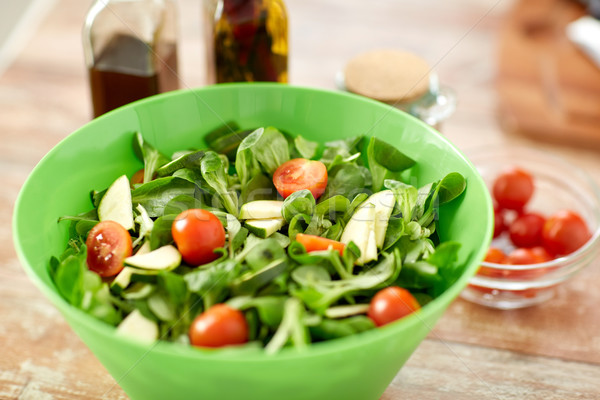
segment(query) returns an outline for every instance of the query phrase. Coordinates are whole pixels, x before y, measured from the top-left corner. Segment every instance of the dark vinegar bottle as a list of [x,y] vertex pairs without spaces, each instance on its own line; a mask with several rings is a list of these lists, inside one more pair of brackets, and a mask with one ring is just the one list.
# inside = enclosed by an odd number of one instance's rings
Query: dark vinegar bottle
[[83,35],[86,60],[89,75],[94,117],[139,99],[178,88],[176,32],[176,26],[174,5],[169,0],[148,0],[110,1],[98,0],[92,7],[87,17]]

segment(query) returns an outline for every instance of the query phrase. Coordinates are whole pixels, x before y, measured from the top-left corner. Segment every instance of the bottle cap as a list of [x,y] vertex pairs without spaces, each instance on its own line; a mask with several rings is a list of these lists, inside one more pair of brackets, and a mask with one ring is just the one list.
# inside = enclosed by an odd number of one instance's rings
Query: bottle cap
[[363,53],[350,60],[346,66],[344,73],[345,86],[351,92],[387,103],[408,102],[420,97],[428,91],[430,83],[430,74],[431,68],[426,61],[410,52],[382,49]]

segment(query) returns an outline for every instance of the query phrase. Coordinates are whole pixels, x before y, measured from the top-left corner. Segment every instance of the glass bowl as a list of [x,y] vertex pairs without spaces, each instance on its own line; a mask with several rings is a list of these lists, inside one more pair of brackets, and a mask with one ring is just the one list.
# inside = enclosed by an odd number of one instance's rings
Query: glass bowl
[[[573,253],[540,263],[524,265],[500,264],[483,261],[481,267],[460,296],[465,299],[486,306],[499,309],[515,309],[539,304],[553,297],[556,291],[557,286],[565,282],[591,263],[597,255],[600,232],[600,189],[585,171],[556,156],[528,148],[499,148],[495,146],[468,150],[466,154],[480,172],[490,191],[494,180],[501,171],[508,167],[519,167],[531,173],[534,179],[534,195],[526,206],[526,211],[534,212],[547,217],[557,211],[565,209],[576,211],[585,220],[592,235],[586,243]],[[507,253],[515,248],[507,236],[503,234],[493,239],[492,246],[499,248]]]

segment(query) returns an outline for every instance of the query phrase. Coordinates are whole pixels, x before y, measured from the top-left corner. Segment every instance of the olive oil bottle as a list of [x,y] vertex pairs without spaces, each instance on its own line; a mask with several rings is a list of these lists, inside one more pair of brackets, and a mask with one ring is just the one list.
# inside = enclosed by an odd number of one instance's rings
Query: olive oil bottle
[[280,0],[219,0],[214,15],[214,23],[212,29],[211,46],[214,57],[209,57],[210,62],[208,76],[214,76],[216,83],[231,82],[247,82],[266,81],[286,83],[288,79],[288,24],[287,13],[284,3]]

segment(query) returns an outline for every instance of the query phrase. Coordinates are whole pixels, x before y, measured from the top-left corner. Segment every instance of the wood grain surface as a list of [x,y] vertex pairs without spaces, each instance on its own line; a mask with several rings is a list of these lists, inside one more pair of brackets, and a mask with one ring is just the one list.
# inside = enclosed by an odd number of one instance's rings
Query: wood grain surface
[[[126,395],[25,275],[13,248],[11,228],[12,211],[19,189],[34,166],[56,143],[90,119],[91,107],[80,39],[81,24],[91,1],[59,0],[17,59],[0,78],[0,166],[3,170],[0,197],[0,399],[127,399]],[[376,48],[394,48],[416,52],[433,64],[443,84],[455,89],[459,100],[457,112],[442,126],[442,133],[463,150],[480,145],[523,145],[558,154],[589,172],[600,184],[600,157],[593,149],[562,146],[507,132],[498,117],[498,94],[496,90],[499,33],[505,18],[516,3],[510,0],[425,0],[418,2],[406,0],[286,0],[290,21],[290,83],[335,89],[334,77],[347,60],[360,52]],[[593,264],[559,289],[555,297],[543,305],[516,311],[495,311],[457,299],[387,389],[382,399],[600,399],[600,290],[600,259]],[[201,37],[200,0],[179,0],[181,87],[195,87],[204,85],[203,47]]]

